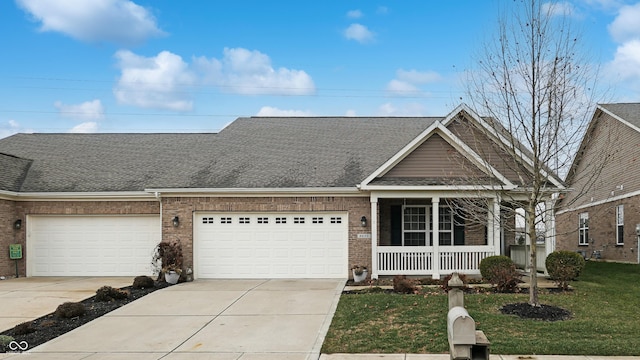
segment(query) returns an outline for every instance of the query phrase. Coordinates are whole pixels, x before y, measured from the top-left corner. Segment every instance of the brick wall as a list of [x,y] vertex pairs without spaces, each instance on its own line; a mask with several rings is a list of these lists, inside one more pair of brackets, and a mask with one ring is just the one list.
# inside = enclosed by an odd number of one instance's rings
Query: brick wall
[[[9,260],[9,244],[16,243],[20,243],[17,235],[25,230],[15,230],[13,226],[15,221],[18,219],[15,210],[15,203],[12,201],[0,199],[0,276],[10,277],[15,275],[15,265],[14,260]],[[24,260],[18,260],[19,264],[24,263]],[[24,242],[22,242],[23,246],[23,258],[24,256]]]
[[[185,258],[185,266],[193,265],[193,213],[201,211],[234,212],[298,212],[321,211],[347,211],[349,216],[349,226],[348,263],[349,267],[358,264],[371,266],[371,240],[366,238],[358,239],[357,234],[362,233],[370,233],[370,220],[366,228],[361,227],[360,219],[363,215],[370,219],[370,202],[368,197],[265,197],[243,198],[208,197],[166,197],[162,199],[163,209],[163,241],[171,241],[177,239],[181,241]],[[177,228],[173,226],[172,220],[175,216],[179,216],[180,224]]]
[[[585,251],[590,257],[594,250],[601,250],[602,260],[623,262],[638,263],[638,241],[635,231],[636,224],[640,224],[640,196],[636,196],[618,201],[613,201],[579,210],[563,213],[557,216],[556,221],[557,240],[556,245],[556,250]],[[579,245],[578,222],[578,215],[587,211],[589,215],[589,245]],[[624,245],[616,245],[616,205],[624,205]]]

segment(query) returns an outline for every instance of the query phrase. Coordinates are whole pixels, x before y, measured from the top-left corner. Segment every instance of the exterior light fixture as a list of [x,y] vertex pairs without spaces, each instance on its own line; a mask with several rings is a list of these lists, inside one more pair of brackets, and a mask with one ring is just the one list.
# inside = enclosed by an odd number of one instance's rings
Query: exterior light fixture
[[366,216],[362,216],[360,220],[361,220],[361,225],[362,227],[366,227],[367,225],[367,220]]
[[172,222],[174,227],[178,227],[179,225],[179,218],[180,217],[176,216],[172,219]]
[[21,229],[22,225],[22,221],[23,220],[19,219],[14,222],[14,229],[19,230]]

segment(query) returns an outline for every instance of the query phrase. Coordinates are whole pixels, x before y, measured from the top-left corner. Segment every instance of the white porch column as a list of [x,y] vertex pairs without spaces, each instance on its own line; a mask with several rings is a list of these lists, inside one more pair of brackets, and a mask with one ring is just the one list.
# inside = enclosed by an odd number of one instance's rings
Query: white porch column
[[[431,229],[433,236],[433,279],[440,279],[440,263],[439,240],[439,205],[440,197],[432,197],[432,220],[433,228]],[[427,237],[426,242],[428,243],[429,239]]]
[[[555,213],[555,199],[550,199],[545,202],[545,259],[551,252],[555,251],[556,243]],[[548,275],[547,270],[545,265],[545,275]]]
[[378,257],[377,253],[378,221],[378,201],[377,197],[372,196],[370,201],[371,203],[371,213],[370,217],[371,229],[371,279],[378,279]]
[[494,255],[500,255],[500,233],[501,235],[500,226],[500,200],[497,196],[490,201],[489,206],[488,212],[487,235],[487,245],[494,247]]

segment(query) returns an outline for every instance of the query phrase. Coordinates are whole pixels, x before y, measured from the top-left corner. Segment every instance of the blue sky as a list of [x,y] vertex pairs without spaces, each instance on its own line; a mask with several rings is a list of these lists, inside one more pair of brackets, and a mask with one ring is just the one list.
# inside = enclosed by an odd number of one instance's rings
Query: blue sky
[[[514,3],[506,0],[388,1],[292,1],[58,0],[0,0],[0,131],[0,138],[19,132],[216,132],[239,116],[445,116],[464,99],[463,71],[473,68],[474,54],[481,50],[480,44],[494,34],[498,9]],[[576,28],[582,29],[591,60],[601,65],[601,82],[608,90],[608,102],[640,102],[640,1],[609,0],[578,0],[555,3],[557,7],[568,10]]]

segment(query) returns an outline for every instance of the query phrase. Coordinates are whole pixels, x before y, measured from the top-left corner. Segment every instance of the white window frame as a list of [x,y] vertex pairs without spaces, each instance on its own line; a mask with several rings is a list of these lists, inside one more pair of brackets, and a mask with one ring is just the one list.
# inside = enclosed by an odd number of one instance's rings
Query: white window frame
[[616,208],[616,245],[624,245],[624,205],[617,205]]
[[[406,233],[425,233],[425,246],[433,246],[433,231],[432,206],[424,205],[404,205],[402,213],[403,216],[402,221],[402,246],[423,246],[421,245],[406,245],[405,236]],[[444,204],[439,206],[439,245],[444,246],[454,246],[454,213],[450,206]],[[419,208],[424,209],[425,219],[424,229],[406,229],[405,212],[406,208]],[[445,229],[443,220],[444,216],[449,216],[449,229]],[[444,239],[444,234],[449,234],[449,243],[443,243],[441,239]]]
[[588,245],[589,243],[589,216],[588,212],[582,212],[584,213],[579,213],[579,223],[578,227],[579,239],[579,245]]
[[[426,219],[429,215],[428,207],[423,205],[404,205],[402,212],[402,246],[427,246],[430,232],[429,225],[429,221]],[[407,223],[405,218],[407,209],[422,209],[424,212],[424,222],[416,222],[417,225],[423,224],[425,228],[421,229],[407,229],[406,227]],[[417,245],[413,244],[407,245],[405,237],[407,233],[420,233],[424,234],[424,245]]]

